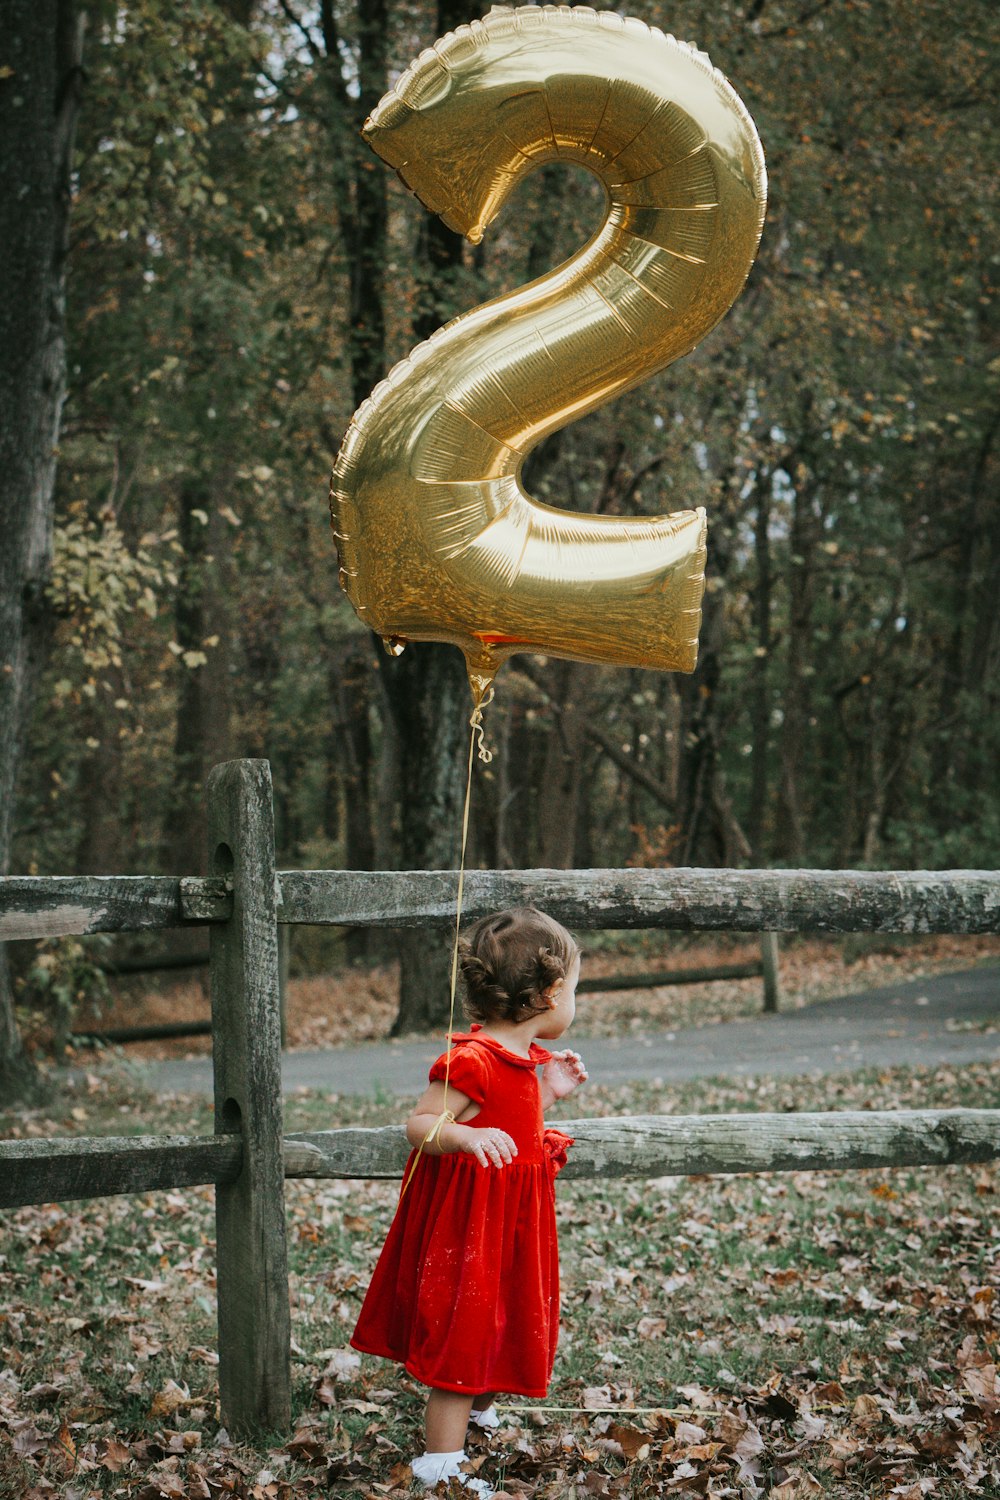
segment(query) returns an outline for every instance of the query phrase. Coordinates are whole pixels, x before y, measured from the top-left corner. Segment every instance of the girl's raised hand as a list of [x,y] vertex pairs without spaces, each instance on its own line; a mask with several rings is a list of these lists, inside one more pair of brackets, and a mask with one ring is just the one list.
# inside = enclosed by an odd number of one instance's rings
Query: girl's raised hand
[[500,1128],[492,1127],[479,1129],[470,1126],[458,1128],[463,1132],[459,1139],[458,1150],[474,1155],[482,1167],[494,1166],[499,1167],[510,1164],[518,1153],[517,1147],[511,1136]]
[[587,1080],[588,1073],[578,1053],[568,1050],[553,1053],[551,1059],[542,1069],[541,1078],[554,1099],[566,1097],[580,1084]]

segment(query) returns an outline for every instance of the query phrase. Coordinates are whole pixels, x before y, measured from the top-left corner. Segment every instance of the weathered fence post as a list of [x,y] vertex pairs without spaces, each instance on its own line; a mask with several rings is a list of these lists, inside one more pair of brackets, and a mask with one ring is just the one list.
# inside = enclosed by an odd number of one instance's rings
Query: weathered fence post
[[278,950],[279,1011],[280,1015],[280,1043],[282,1051],[287,1047],[287,992],[290,964],[290,941],[291,929],[287,926],[279,925],[277,930]]
[[777,1013],[779,1006],[778,934],[774,931],[761,931],[761,952],[763,972],[764,998],[763,1009],[765,1013]]
[[271,772],[265,760],[242,760],[214,767],[207,783],[212,874],[229,876],[234,886],[232,919],[212,926],[210,956],[216,1134],[240,1133],[243,1145],[243,1168],[236,1182],[216,1188],[219,1375],[222,1421],[233,1436],[245,1437],[265,1429],[284,1430],[290,1422],[290,1321],[285,1221],[278,959]]

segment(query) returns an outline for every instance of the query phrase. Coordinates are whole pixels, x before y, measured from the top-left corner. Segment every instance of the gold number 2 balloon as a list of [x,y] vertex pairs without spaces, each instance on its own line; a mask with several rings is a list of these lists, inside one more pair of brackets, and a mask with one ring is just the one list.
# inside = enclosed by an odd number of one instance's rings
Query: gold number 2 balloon
[[465,655],[477,703],[505,658],[520,650],[597,662],[689,671],[695,666],[704,578],[705,516],[701,508],[656,517],[612,518],[573,514],[530,499],[518,480],[526,455],[543,437],[638,384],[692,349],[732,306],[752,265],[762,228],[767,187],[762,150],[753,122],[738,96],[704,54],[638,21],[607,11],[551,5],[496,9],[483,21],[461,26],[419,56],[367,120],[362,134],[427,208],[476,243],[522,176],[547,161],[579,163],[593,171],[607,188],[607,217],[590,242],[552,273],[452,320],[397,365],[356,412],[337,458],[330,490],[341,583],[359,615],[396,653],[408,639],[452,641]]

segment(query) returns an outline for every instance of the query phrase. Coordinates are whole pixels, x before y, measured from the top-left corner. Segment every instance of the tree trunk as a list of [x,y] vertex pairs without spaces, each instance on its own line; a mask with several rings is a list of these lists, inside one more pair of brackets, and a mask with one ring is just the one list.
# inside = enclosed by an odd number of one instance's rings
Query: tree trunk
[[[4,411],[0,432],[0,875],[9,872],[17,776],[31,721],[35,689],[48,635],[45,592],[51,564],[56,458],[65,385],[65,275],[72,147],[81,81],[82,23],[73,0],[11,0],[4,10],[5,62],[11,74],[0,85],[0,278],[0,410]],[[16,1029],[6,949],[0,944],[0,1093],[9,1097],[30,1087],[34,1071],[24,1052]]]
[[814,551],[816,524],[811,512],[811,488],[804,479],[797,481],[793,507],[789,591],[788,670],[781,738],[780,819],[776,850],[784,861],[797,864],[803,859],[806,841],[800,770],[806,763],[809,713],[811,698],[808,674],[810,670],[812,618],[814,596]]
[[592,796],[597,778],[601,758],[600,753],[592,744],[586,744],[581,749],[582,761],[575,836],[574,861],[576,868],[591,868],[596,862],[593,838],[595,831],[594,805]]
[[[386,169],[376,161],[368,145],[355,135],[354,211],[351,223],[349,268],[350,286],[350,328],[349,343],[355,407],[370,394],[371,388],[384,375],[386,362],[384,302],[387,213]],[[356,105],[355,130],[359,129],[387,88],[387,56],[388,0],[357,0],[359,47],[359,92]]]
[[516,698],[508,698],[505,707],[506,724],[502,743],[497,746],[497,809],[495,869],[513,869],[527,867],[535,862],[532,857],[529,839],[534,818],[530,816],[530,753],[533,736],[525,705]]
[[771,474],[767,472],[758,479],[757,508],[755,528],[755,549],[757,573],[753,604],[756,644],[751,680],[751,789],[747,831],[753,865],[761,868],[764,863],[764,836],[768,790],[770,719],[769,665],[772,644],[771,621],[771,594],[772,584],[769,531]]
[[[956,613],[958,622],[955,661],[963,704],[978,704],[989,691],[989,678],[995,667],[1000,641],[996,603],[1000,586],[1000,518],[993,451],[1000,428],[1000,412],[986,429],[977,454],[969,484],[968,518],[963,536],[961,591]],[[952,748],[948,776],[964,797],[993,791],[997,779],[991,715],[973,710],[967,721],[966,731]]]
[[[122,865],[129,843],[122,835],[124,769],[120,743],[113,723],[109,725],[106,708],[90,700],[84,708],[80,731],[85,738],[99,741],[98,746],[81,764],[80,785],[87,789],[81,808],[81,825],[74,870],[81,875],[94,874],[129,873]],[[124,685],[118,682],[119,694],[124,695]]]
[[[409,648],[399,661],[385,664],[383,674],[399,749],[401,804],[401,863],[405,869],[440,869],[456,867],[459,858],[464,784],[463,769],[468,742],[468,720],[472,705],[463,657],[455,647],[423,644]],[[426,934],[407,930],[400,932],[398,951],[401,965],[400,1008],[392,1034],[439,1028],[448,1016],[450,941],[448,934]]]
[[[225,526],[212,499],[213,485],[193,478],[184,484],[178,502],[178,529],[182,555],[175,604],[176,639],[181,651],[177,670],[181,673],[177,705],[172,782],[165,831],[165,865],[170,874],[187,875],[204,873],[205,843],[200,811],[204,804],[205,777],[212,766],[229,758],[228,626],[224,604],[225,590],[219,586],[219,550],[227,545]],[[194,654],[195,665],[185,663],[185,656]]]
[[[214,434],[202,438],[190,472],[182,479],[177,500],[177,522],[181,557],[175,603],[176,642],[181,649],[174,746],[173,779],[168,799],[164,852],[167,870],[180,875],[202,873],[206,852],[201,812],[204,805],[206,776],[213,766],[230,758],[230,672],[232,627],[229,609],[230,526],[219,513],[219,497],[232,492],[236,460]],[[213,412],[231,409],[238,396],[226,380],[231,337],[224,314],[198,295],[195,245],[190,254],[192,288],[188,301],[190,350],[189,379],[196,380]],[[254,81],[234,58],[215,72],[212,86],[214,103],[221,118],[212,130],[206,161],[208,177],[224,177],[232,162],[242,160],[246,115],[253,106]],[[247,29],[252,21],[256,0],[220,0],[220,7],[234,25]],[[178,934],[182,948],[194,939]],[[219,432],[232,430],[230,422],[221,422]]]
[[544,796],[538,808],[541,865],[547,868],[569,868],[573,865],[587,728],[589,691],[593,678],[593,666],[572,661],[559,661],[550,668],[547,690],[554,695],[558,710],[548,737],[542,781]]
[[[334,711],[332,754],[336,761],[337,779],[343,790],[343,850],[345,866],[350,869],[372,869],[376,867],[376,850],[373,823],[372,775],[373,751],[369,722],[371,670],[366,651],[348,649],[340,653],[333,663],[330,674],[330,696]],[[345,952],[352,963],[363,960],[370,955],[369,935],[363,928],[349,930]]]
[[733,520],[727,507],[719,506],[708,531],[708,562],[698,660],[695,673],[683,682],[680,737],[681,753],[678,781],[678,820],[682,832],[678,864],[716,866],[728,862],[734,850],[733,830],[737,827],[722,785],[718,720],[718,694],[724,636],[725,588],[731,562],[733,542]]

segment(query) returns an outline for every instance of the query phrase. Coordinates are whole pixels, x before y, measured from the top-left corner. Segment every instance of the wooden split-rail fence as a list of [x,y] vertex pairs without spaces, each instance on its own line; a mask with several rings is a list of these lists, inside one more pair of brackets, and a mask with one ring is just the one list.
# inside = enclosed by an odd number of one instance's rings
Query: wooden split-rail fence
[[[215,1135],[0,1140],[0,1207],[210,1183],[216,1186],[219,1376],[222,1419],[233,1434],[281,1430],[290,1424],[290,1321],[283,1186],[285,1178],[401,1178],[408,1150],[402,1127],[283,1133],[278,924],[445,928],[455,920],[456,872],[275,871],[270,768],[266,761],[236,761],[214,768],[207,789],[212,874],[205,878],[129,877],[6,877],[0,880],[0,940],[207,926],[209,930],[215,1109]],[[663,928],[679,930],[952,933],[1000,932],[1000,871],[899,872],[628,869],[623,870],[467,872],[463,910],[470,919],[499,907],[535,902],[571,928]],[[565,1122],[576,1143],[564,1175],[583,1178],[859,1168],[980,1162],[1000,1156],[1000,1109],[952,1109],[597,1119]]]

